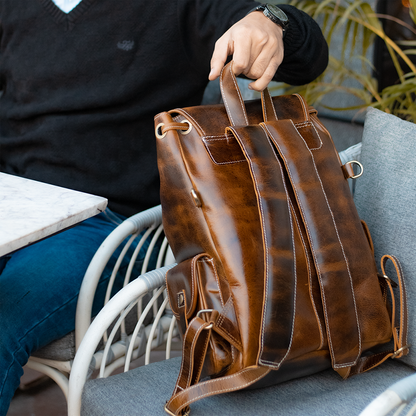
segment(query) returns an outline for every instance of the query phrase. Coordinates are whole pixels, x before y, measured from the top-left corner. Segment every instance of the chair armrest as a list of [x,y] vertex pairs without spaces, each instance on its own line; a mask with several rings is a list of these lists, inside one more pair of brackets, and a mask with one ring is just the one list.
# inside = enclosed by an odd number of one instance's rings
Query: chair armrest
[[140,232],[146,228],[161,224],[162,220],[162,211],[160,205],[137,214],[127,219],[116,228],[103,242],[92,259],[83,279],[79,294],[76,313],[75,336],[75,348],[77,350],[83,337],[90,326],[92,316],[92,307],[97,286],[102,273],[107,263],[118,246],[130,235]]
[[359,416],[383,416],[388,414],[393,410],[404,404],[410,403],[416,396],[416,373],[395,383],[386,390],[375,399],[361,412]]
[[82,392],[88,373],[90,363],[103,334],[111,324],[119,315],[122,310],[141,296],[152,291],[160,286],[164,285],[166,272],[176,265],[172,264],[146,273],[137,278],[122,289],[115,295],[109,301],[99,313],[89,327],[82,340],[75,357],[72,368],[69,381],[68,408],[68,416],[79,416],[81,407],[81,398]]

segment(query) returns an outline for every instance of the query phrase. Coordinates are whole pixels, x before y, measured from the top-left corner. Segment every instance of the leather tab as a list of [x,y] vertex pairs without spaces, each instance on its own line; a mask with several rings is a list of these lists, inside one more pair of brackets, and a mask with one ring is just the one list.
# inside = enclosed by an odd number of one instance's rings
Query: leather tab
[[355,172],[354,171],[353,166],[351,163],[347,163],[343,165],[342,164],[341,168],[343,172],[345,178],[348,179],[349,179],[355,176]]

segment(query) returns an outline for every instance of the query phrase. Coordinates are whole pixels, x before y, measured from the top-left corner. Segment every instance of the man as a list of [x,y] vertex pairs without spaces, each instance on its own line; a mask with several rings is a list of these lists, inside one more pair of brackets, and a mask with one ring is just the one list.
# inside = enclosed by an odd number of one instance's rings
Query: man
[[[304,84],[316,78],[327,66],[327,45],[318,26],[310,17],[291,6],[281,5],[278,14],[272,5],[252,12],[259,4],[250,0],[195,0],[145,1],[117,0],[0,0],[0,88],[4,91],[0,101],[0,171],[103,196],[109,199],[109,210],[71,229],[0,259],[0,416],[5,415],[22,373],[22,367],[32,352],[73,330],[76,302],[81,281],[90,260],[105,237],[126,217],[159,203],[159,190],[153,122],[153,116],[163,110],[199,104],[208,81],[217,78],[228,57],[233,56],[235,72],[253,79],[251,88],[261,91],[273,79],[293,84]],[[104,272],[97,300],[102,301],[104,284],[109,275]]]

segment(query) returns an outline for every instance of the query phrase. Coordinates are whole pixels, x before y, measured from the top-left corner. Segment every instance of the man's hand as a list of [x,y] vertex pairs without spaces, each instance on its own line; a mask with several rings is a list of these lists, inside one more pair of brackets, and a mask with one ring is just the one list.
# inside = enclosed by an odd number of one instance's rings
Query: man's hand
[[234,25],[216,42],[215,47],[211,61],[211,71],[209,75],[209,80],[214,80],[219,76],[228,56],[233,55],[233,70],[236,75],[243,74],[248,78],[256,80],[249,85],[249,88],[259,91],[262,91],[272,79],[277,69],[283,60],[284,53],[283,38],[283,31],[281,27],[273,22],[265,16],[260,11],[256,11],[249,14]]

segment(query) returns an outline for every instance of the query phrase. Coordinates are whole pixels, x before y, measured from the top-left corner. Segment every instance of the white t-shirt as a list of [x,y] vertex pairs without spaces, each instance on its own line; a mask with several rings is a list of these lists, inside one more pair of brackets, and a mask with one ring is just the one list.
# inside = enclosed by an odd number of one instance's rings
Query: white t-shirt
[[52,0],[55,4],[56,6],[60,8],[63,12],[68,13],[78,5],[81,1],[82,0]]

